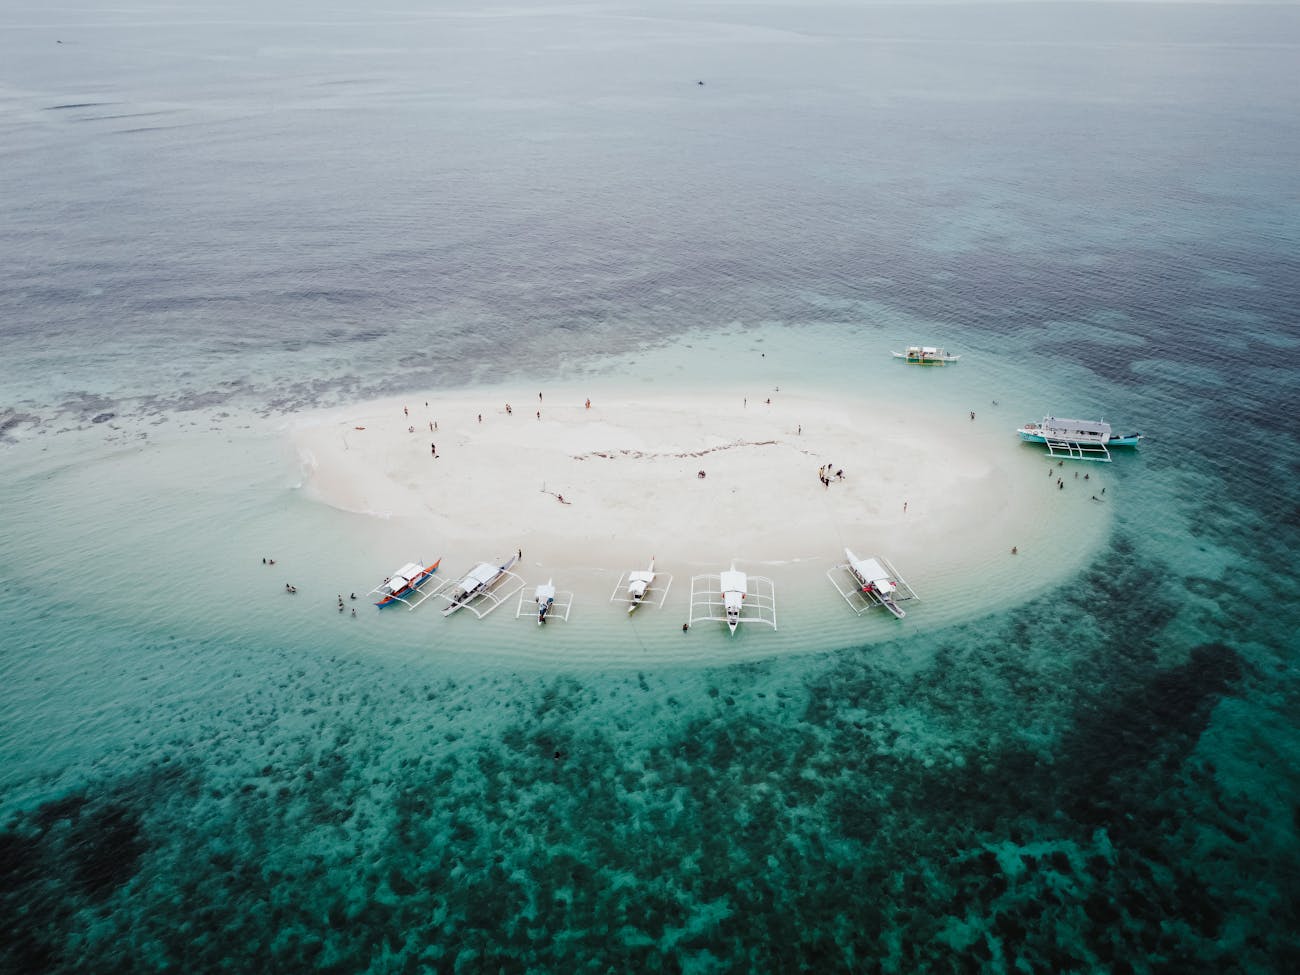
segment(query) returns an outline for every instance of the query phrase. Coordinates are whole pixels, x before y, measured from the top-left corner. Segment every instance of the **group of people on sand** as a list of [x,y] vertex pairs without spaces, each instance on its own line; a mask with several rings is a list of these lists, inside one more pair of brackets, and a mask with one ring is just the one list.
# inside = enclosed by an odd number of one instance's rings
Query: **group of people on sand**
[[[429,420],[429,426],[430,432],[436,432],[438,428],[437,420]],[[513,406],[508,402],[504,404],[505,414],[513,415]],[[591,409],[592,403],[591,398],[585,398],[584,405],[585,409]],[[404,417],[410,418],[409,407],[403,406]],[[483,423],[483,415],[479,412],[476,417],[478,423]],[[414,433],[415,429],[413,425],[408,425],[408,433]],[[539,406],[543,401],[543,394],[539,392],[538,396]],[[536,417],[540,422],[541,414],[540,407],[536,412]],[[437,456],[436,449],[432,451],[432,456]],[[424,406],[428,407],[430,403],[426,402]]]
[[819,468],[818,477],[823,486],[828,488],[832,479],[844,481],[845,477],[843,469],[837,469],[832,474],[832,469],[833,465],[827,464]]

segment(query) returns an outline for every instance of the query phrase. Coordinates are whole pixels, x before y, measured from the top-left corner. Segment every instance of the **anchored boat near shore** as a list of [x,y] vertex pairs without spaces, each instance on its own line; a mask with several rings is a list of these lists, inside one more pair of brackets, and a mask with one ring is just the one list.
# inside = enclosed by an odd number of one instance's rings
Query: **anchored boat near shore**
[[624,573],[616,584],[610,602],[626,602],[628,615],[632,613],[640,606],[646,604],[662,607],[672,582],[672,576],[656,572],[653,556],[647,570],[632,570]]
[[[517,593],[524,584],[523,579],[511,570],[518,560],[517,555],[502,564],[481,563],[453,585],[448,581],[429,594],[448,600],[448,606],[441,614],[446,618],[464,607],[481,619],[497,608],[507,598]],[[515,586],[504,592],[499,591],[509,582]]]
[[1110,449],[1136,447],[1143,435],[1139,433],[1115,434],[1109,424],[1103,421],[1064,419],[1048,415],[1039,423],[1028,423],[1017,431],[1024,442],[1046,444],[1050,456],[1067,459],[1111,462]]
[[960,355],[947,353],[944,348],[914,345],[908,347],[905,352],[891,351],[891,355],[905,361],[910,364],[942,366],[960,360]]
[[397,570],[379,586],[370,591],[369,595],[376,595],[381,598],[374,604],[381,609],[399,603],[407,606],[408,610],[413,609],[434,593],[421,593],[420,588],[436,571],[442,559],[426,566],[421,563],[408,563]]
[[534,615],[539,625],[543,625],[549,620],[558,619],[564,621],[568,620],[574,597],[572,591],[557,591],[552,577],[546,583],[536,586],[531,605],[526,606],[524,593],[521,589],[516,610],[516,619],[526,615]]
[[691,600],[688,627],[703,619],[727,623],[730,634],[734,635],[740,623],[762,623],[777,629],[774,582],[768,577],[750,575],[736,569],[734,561],[730,569],[720,573],[695,576],[691,581]]
[[858,616],[876,606],[882,606],[901,621],[906,614],[897,602],[908,599],[920,599],[889,561],[883,556],[860,558],[846,547],[844,553],[846,561],[828,570],[827,577]]

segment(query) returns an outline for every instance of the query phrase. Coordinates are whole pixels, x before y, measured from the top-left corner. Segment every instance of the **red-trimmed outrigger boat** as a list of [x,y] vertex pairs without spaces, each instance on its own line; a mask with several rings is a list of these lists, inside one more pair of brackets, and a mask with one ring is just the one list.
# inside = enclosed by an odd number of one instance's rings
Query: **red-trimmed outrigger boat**
[[420,587],[437,571],[441,558],[429,565],[418,563],[408,563],[397,570],[379,586],[369,592],[381,598],[374,604],[381,609],[399,603],[404,605],[409,609],[413,609],[431,595],[420,591]]

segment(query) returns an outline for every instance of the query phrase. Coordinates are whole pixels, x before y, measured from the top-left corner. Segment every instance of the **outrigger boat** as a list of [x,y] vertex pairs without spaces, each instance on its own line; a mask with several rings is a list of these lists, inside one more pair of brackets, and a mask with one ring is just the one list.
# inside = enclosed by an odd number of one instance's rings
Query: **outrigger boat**
[[868,609],[881,605],[901,621],[906,614],[897,603],[902,600],[919,598],[888,560],[881,556],[861,559],[845,547],[844,552],[847,561],[829,569],[827,576],[856,614],[860,615]]
[[525,596],[521,591],[516,612],[516,618],[523,616],[526,611],[531,615],[535,615],[538,624],[543,625],[550,619],[568,620],[573,600],[573,592],[557,592],[552,578],[544,584],[538,585],[535,589],[532,605],[526,608]]
[[540,626],[546,623],[546,615],[554,604],[556,591],[552,579],[545,584],[538,586],[535,593],[535,599],[538,609],[537,621]]
[[891,351],[891,355],[897,358],[905,360],[908,364],[933,365],[941,366],[960,359],[960,355],[947,353],[945,349],[940,347],[920,346],[914,345],[908,347],[905,352]]
[[1109,424],[1103,421],[1064,419],[1048,416],[1039,423],[1028,423],[1017,431],[1023,441],[1031,443],[1046,444],[1050,457],[1067,459],[1111,462],[1110,449],[1120,447],[1136,447],[1142,437],[1141,433],[1115,434]]
[[774,584],[768,577],[750,575],[736,569],[733,561],[730,569],[717,574],[701,575],[692,578],[691,601],[689,624],[693,625],[698,619],[725,622],[733,636],[740,623],[760,622],[777,629]]
[[367,595],[376,595],[381,598],[374,604],[381,609],[399,603],[411,610],[434,594],[421,592],[420,588],[436,571],[442,559],[426,566],[421,563],[408,563],[397,570],[379,586],[372,590]]
[[[450,580],[429,594],[448,601],[448,607],[442,612],[445,618],[465,607],[481,619],[497,608],[505,599],[519,591],[524,585],[523,580],[511,570],[518,560],[517,555],[502,564],[481,563],[453,585]],[[518,582],[517,586],[504,593],[496,591],[509,581]]]
[[[624,573],[616,584],[610,599],[611,602],[627,602],[627,613],[632,614],[640,605],[647,604],[662,607],[672,582],[672,576],[656,572],[653,556],[647,570],[633,570]],[[656,586],[656,580],[662,580],[662,590]]]

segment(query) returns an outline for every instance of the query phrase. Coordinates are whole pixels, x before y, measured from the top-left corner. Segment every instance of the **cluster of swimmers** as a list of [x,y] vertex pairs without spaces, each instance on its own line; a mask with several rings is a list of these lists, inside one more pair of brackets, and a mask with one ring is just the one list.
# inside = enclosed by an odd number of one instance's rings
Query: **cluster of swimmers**
[[[1058,490],[1063,490],[1064,486],[1064,481],[1063,477],[1059,476],[1054,468],[1048,467],[1049,478],[1055,477],[1055,482]],[[1092,494],[1090,500],[1099,501],[1103,500],[1096,494]],[[1090,473],[1085,472],[1083,475],[1083,480],[1090,480]],[[1079,471],[1074,471],[1074,478],[1079,480]],[[1106,488],[1102,487],[1099,493],[1104,496]],[[1063,461],[1058,461],[1056,467],[1063,467]]]

